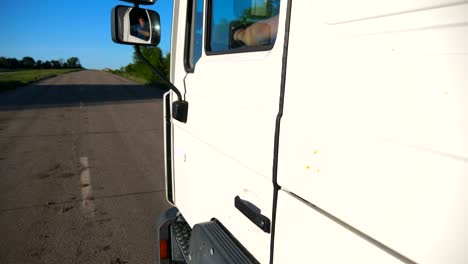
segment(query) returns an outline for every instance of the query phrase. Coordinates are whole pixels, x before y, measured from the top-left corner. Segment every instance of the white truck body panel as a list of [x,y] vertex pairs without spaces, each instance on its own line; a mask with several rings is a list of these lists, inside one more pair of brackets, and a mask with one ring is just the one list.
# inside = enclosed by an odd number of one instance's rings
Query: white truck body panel
[[[172,53],[175,57],[174,85],[183,89],[186,85],[185,98],[189,103],[189,116],[186,124],[174,120],[174,166],[175,204],[183,214],[188,223],[192,224],[207,221],[214,217],[221,221],[252,254],[262,263],[268,263],[270,255],[270,234],[263,232],[238,211],[234,206],[234,198],[238,196],[251,202],[260,208],[263,215],[272,218],[273,194],[273,185],[271,179],[276,115],[278,111],[278,100],[280,92],[282,48],[284,34],[279,34],[273,49],[269,51],[207,56],[203,53],[195,68],[195,72],[187,74],[183,62],[184,40],[185,28],[176,32],[176,46]],[[177,24],[185,26],[186,2],[180,0]],[[284,32],[284,21],[278,30]],[[245,82],[234,81],[243,79]]]
[[[274,263],[321,263],[325,264],[332,263],[388,264],[393,263],[401,263],[401,261],[341,226],[294,197],[282,189],[279,193],[278,206],[277,229],[275,237],[275,247],[279,249],[274,253]],[[297,213],[291,213],[291,209],[297,210]]]
[[[342,14],[335,14],[336,9],[323,10],[319,8],[323,1],[298,1],[293,4],[284,115],[281,126],[278,184],[418,263],[466,263],[468,259],[466,248],[468,240],[468,177],[468,3],[431,8],[425,4],[441,4],[441,1],[414,1],[410,6],[417,11],[405,10],[406,3],[386,12],[382,6],[371,5],[376,9],[365,9],[366,13],[354,15],[354,9],[340,9]],[[348,1],[333,1],[334,6],[349,5]],[[303,36],[308,32],[312,32],[307,39]],[[380,14],[398,12],[387,16]]]
[[[279,149],[278,183],[284,191],[279,192],[274,255],[274,263],[393,263],[408,260],[420,263],[468,263],[467,241],[468,177],[468,1],[374,1],[362,0],[351,2],[342,0],[324,1],[293,1],[287,63],[284,112],[281,122]],[[273,50],[208,56],[203,52],[192,73],[186,73],[184,66],[186,0],[179,0],[174,5],[172,47],[171,81],[180,89],[189,103],[188,120],[186,124],[173,120],[174,154],[173,187],[175,203],[190,225],[207,221],[214,217],[221,221],[248,251],[262,263],[269,263],[271,235],[260,230],[234,207],[234,197],[238,195],[259,207],[264,215],[272,220],[273,206],[273,160],[274,138],[280,95],[287,1],[281,3],[278,34]],[[317,213],[310,205],[314,205],[384,245],[384,249]],[[402,255],[403,259],[390,254],[392,250]]]

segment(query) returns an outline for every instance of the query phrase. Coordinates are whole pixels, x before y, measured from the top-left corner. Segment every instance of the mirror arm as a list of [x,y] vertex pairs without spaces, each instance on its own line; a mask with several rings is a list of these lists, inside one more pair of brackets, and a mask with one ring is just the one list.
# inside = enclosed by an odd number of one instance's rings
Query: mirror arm
[[172,103],[172,117],[177,120],[181,122],[186,123],[188,114],[188,102],[183,100],[181,93],[170,81],[165,78],[163,74],[152,65],[142,54],[138,45],[135,45],[135,50],[138,57],[147,67],[151,69],[153,73],[162,79],[163,81],[169,88],[171,90],[177,94],[178,100]]
[[164,84],[168,86],[170,90],[174,91],[177,95],[178,99],[178,101],[183,101],[182,98],[181,92],[168,80],[164,77],[164,75],[160,73],[160,71],[155,68],[142,54],[139,46],[137,45],[135,45],[135,50],[138,57],[147,67],[151,69],[153,73],[163,80]]

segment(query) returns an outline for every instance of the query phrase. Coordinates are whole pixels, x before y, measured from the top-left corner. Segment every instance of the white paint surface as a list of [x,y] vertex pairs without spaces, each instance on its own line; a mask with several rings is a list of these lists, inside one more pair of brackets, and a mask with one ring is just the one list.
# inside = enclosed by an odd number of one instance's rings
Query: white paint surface
[[376,264],[389,264],[402,263],[401,261],[378,247],[321,214],[309,206],[282,190],[279,193],[275,240],[275,246],[274,263],[318,263],[322,264],[343,263]]
[[86,216],[90,217],[94,217],[94,207],[95,209],[94,200],[92,187],[91,180],[91,176],[89,168],[88,158],[86,157],[82,157],[80,158],[81,170],[80,179],[81,183],[82,205],[82,211]]
[[[468,156],[468,89],[468,5],[466,1],[434,0],[408,1],[377,1],[314,0],[293,2],[284,112],[281,128],[278,179],[281,186],[320,207],[408,258],[420,263],[467,263],[468,257],[465,249],[468,236],[467,220]],[[185,28],[186,0],[181,0],[177,24],[181,26],[173,36],[173,78],[175,86],[186,90],[186,98],[190,105],[187,125],[174,120],[174,169],[176,204],[191,225],[217,217],[253,255],[264,264],[269,260],[269,235],[261,232],[234,208],[234,197],[238,195],[256,205],[271,219],[273,142],[280,87],[286,0],[282,2],[278,38],[272,51],[229,54],[210,56],[203,53],[193,73],[187,76],[183,65]],[[296,254],[299,263],[308,263],[314,248],[304,244],[304,250],[288,250],[301,238],[316,237],[317,259],[337,263],[378,263],[396,261],[368,243],[316,215],[311,209],[295,202],[282,201],[283,194],[278,203],[288,210],[278,210],[279,225],[275,253],[286,257],[276,263],[291,263],[288,254]],[[311,228],[295,225],[294,220]]]
[[[270,251],[270,234],[264,232],[254,224],[238,210],[234,207],[234,198],[239,195],[242,199],[247,200],[259,208],[265,216],[271,219],[273,190],[271,179],[273,156],[275,125],[280,91],[281,69],[281,62],[283,51],[283,34],[278,34],[274,47],[268,51],[207,56],[204,52],[195,67],[194,73],[186,74],[183,62],[185,29],[186,0],[182,0],[179,5],[183,8],[174,12],[180,12],[178,24],[185,28],[174,32],[172,43],[177,44],[172,53],[176,65],[171,65],[175,71],[174,84],[182,90],[189,104],[188,122],[183,124],[174,120],[174,160],[175,196],[176,204],[190,225],[207,221],[216,216],[245,247],[262,263],[268,263]],[[280,21],[285,21],[284,12],[286,5],[283,1]],[[284,23],[280,23],[279,32],[284,32]],[[235,80],[245,80],[248,82],[239,82]]]
[[[431,1],[401,1],[380,3],[372,3],[372,8],[362,8],[366,16],[375,18],[330,25],[326,19],[335,12],[320,7],[325,1],[300,1],[293,4],[284,115],[282,120],[280,144],[279,185],[314,204],[418,263],[467,263],[468,219],[468,77],[468,4],[425,9]],[[392,6],[388,12],[404,11],[407,4],[412,11],[380,17],[381,7]],[[333,1],[347,7],[348,1]],[[349,14],[362,7],[357,5]],[[344,20],[360,18],[352,16]],[[443,1],[432,1],[438,5]]]

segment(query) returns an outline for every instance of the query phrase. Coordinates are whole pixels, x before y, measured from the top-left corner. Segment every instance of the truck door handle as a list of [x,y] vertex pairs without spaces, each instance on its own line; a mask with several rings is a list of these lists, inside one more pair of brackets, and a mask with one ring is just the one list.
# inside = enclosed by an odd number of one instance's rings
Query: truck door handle
[[266,233],[270,233],[270,220],[265,216],[261,214],[261,210],[253,204],[245,200],[242,200],[239,196],[235,196],[235,207],[251,221]]

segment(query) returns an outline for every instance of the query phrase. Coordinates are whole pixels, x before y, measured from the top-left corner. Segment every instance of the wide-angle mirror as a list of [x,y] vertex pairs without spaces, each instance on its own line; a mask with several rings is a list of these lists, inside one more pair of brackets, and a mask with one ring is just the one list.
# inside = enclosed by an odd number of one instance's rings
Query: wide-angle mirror
[[115,6],[112,11],[112,19],[111,23],[112,27],[112,38],[114,42],[123,44],[146,45],[157,46],[160,41],[160,18],[158,13],[152,10],[143,9],[134,7],[122,6]]

